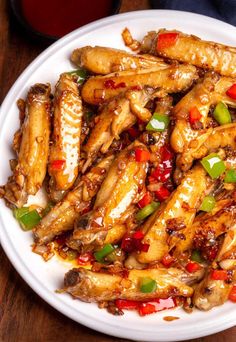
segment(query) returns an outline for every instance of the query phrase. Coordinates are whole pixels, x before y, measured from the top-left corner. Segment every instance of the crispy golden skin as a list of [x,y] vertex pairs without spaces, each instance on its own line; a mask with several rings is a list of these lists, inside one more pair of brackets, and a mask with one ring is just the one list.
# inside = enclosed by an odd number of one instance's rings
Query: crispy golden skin
[[[81,245],[90,245],[93,249],[95,244],[102,245],[106,238],[109,229],[113,228],[113,233],[116,225],[117,226],[124,223],[133,210],[131,205],[137,203],[142,195],[145,185],[145,181],[147,170],[147,162],[136,162],[134,152],[137,147],[146,150],[146,146],[137,141],[121,152],[113,162],[97,194],[96,200],[92,211],[85,216],[78,220],[73,236]],[[117,235],[115,233],[115,241]]]
[[166,203],[163,204],[146,222],[141,229],[145,234],[143,242],[149,244],[148,252],[142,252],[137,255],[137,260],[142,263],[149,263],[153,261],[159,261],[166,254],[173,244],[173,240],[172,236],[177,236],[174,234],[180,234],[178,239],[185,238],[181,235],[182,229],[186,228],[192,224],[198,209],[205,194],[206,189],[209,184],[209,180],[203,168],[199,165],[197,165],[185,175],[181,183],[172,194]]
[[91,133],[87,142],[83,148],[87,154],[87,158],[93,158],[100,150],[102,153],[106,153],[112,143],[114,139],[119,139],[120,134],[125,130],[134,125],[138,117],[142,117],[143,121],[147,121],[151,118],[151,113],[146,109],[144,107],[149,100],[155,95],[151,92],[145,91],[146,90],[138,91],[134,90],[128,92],[124,97],[122,96],[114,99],[104,106],[101,112],[96,119],[96,124],[94,128]]
[[[214,73],[207,73],[203,79],[188,93],[182,98],[172,110],[172,114],[175,120],[175,125],[171,137],[171,145],[175,152],[180,153],[185,153],[191,146],[191,141],[200,136],[205,132],[202,129],[206,128],[208,115],[210,107],[215,105],[219,102],[222,101],[227,104],[234,107],[236,106],[236,101],[229,98],[226,94],[226,92],[236,81],[235,79],[224,77],[220,77]],[[201,118],[199,121],[199,129],[193,129],[189,122],[189,111],[196,106],[201,114]]]
[[[64,281],[64,290],[73,296],[87,302],[91,302],[108,301],[118,299],[141,300],[156,298],[166,298],[170,296],[179,296],[190,297],[194,290],[186,284],[192,283],[196,278],[196,276],[186,274],[184,271],[174,268],[164,269],[132,270],[128,272],[128,277],[124,278],[119,275],[95,272],[81,268],[73,269],[66,273]],[[140,290],[140,282],[143,277],[148,277],[156,281],[157,287],[155,291],[151,293],[142,293]]]
[[89,207],[92,199],[96,194],[104,178],[106,173],[112,162],[114,156],[110,156],[105,158],[94,167],[85,175],[82,178],[79,184],[63,198],[63,200],[57,204],[51,210],[40,222],[34,229],[34,235],[36,244],[43,244],[49,242],[56,236],[66,231],[73,229],[73,225],[75,220],[79,216],[81,212]]
[[[68,190],[73,184],[78,174],[78,166],[80,154],[80,140],[82,116],[82,104],[77,85],[72,75],[65,73],[61,75],[56,87],[54,102],[54,111],[53,128],[54,126],[52,141],[52,145],[50,149],[50,158],[49,173],[51,177],[50,184],[53,189],[60,190]],[[52,165],[57,161],[62,161],[63,163],[60,168]]]
[[111,73],[120,71],[151,68],[156,66],[162,68],[169,66],[163,60],[163,59],[149,55],[137,55],[131,54],[125,51],[106,47],[97,46],[93,47],[89,46],[86,46],[81,48],[75,49],[72,53],[71,60],[76,66],[84,68],[95,74],[101,74],[105,75]]
[[194,243],[198,248],[203,250],[208,248],[209,245],[213,246],[214,243],[218,237],[228,231],[228,230],[232,225],[236,218],[236,207],[234,201],[231,199],[223,199],[216,202],[215,206],[211,212],[198,215],[195,220],[193,224],[182,231],[185,237],[185,240],[176,239],[175,243],[172,245],[176,247],[174,253],[178,257],[184,252],[193,248]]
[[223,148],[227,146],[235,150],[236,144],[236,123],[219,126],[215,128],[210,128],[203,132],[191,141],[188,147],[188,149],[177,158],[177,166],[185,171],[191,167],[194,160],[202,158],[211,152],[216,152],[219,148]]
[[178,92],[186,89],[191,86],[192,82],[198,78],[197,69],[191,65],[173,65],[166,68],[155,67],[147,69],[140,69],[133,71],[123,71],[103,76],[99,76],[91,77],[84,85],[82,89],[82,97],[85,102],[92,104],[99,104],[120,94],[125,92],[129,89],[133,89],[142,88],[146,86],[156,89],[162,89],[163,94]]
[[160,30],[157,35],[164,33],[177,32],[178,36],[175,43],[165,47],[158,49],[158,44],[156,44],[156,38],[152,40],[154,45],[151,50],[156,49],[156,54],[162,57],[166,57],[171,59],[175,59],[182,62],[190,63],[197,66],[201,68],[213,70],[218,73],[225,76],[236,77],[236,71],[235,67],[236,61],[236,48],[223,45],[218,43],[207,41],[202,40],[196,36],[190,35],[185,34],[177,31]]
[[5,198],[17,207],[21,207],[27,201],[28,195],[35,195],[42,185],[44,179],[46,174],[48,156],[49,146],[50,124],[50,93],[51,89],[49,84],[36,84],[31,87],[27,96],[24,122],[21,128],[21,139],[17,164],[12,175],[9,179],[5,187]]
[[193,301],[194,305],[200,310],[208,311],[209,310],[216,306],[222,305],[223,304],[227,301],[230,291],[231,290],[233,285],[225,282],[226,281],[221,280],[217,280],[211,279],[211,276],[210,271],[209,273],[196,287],[194,292]]

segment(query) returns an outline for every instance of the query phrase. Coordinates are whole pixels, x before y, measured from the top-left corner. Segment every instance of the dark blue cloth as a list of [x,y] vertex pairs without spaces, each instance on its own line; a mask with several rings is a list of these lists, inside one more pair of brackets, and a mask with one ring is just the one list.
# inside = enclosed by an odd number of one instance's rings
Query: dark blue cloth
[[152,8],[164,9],[181,10],[206,15],[226,22],[232,25],[236,26],[236,0],[150,0]]

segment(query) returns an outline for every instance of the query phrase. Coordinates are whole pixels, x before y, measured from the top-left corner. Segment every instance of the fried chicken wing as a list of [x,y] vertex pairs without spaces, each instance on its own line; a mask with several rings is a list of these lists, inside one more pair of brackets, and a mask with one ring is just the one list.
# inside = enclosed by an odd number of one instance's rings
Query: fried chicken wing
[[53,135],[51,149],[50,147],[49,173],[51,177],[50,184],[51,189],[66,191],[71,188],[78,174],[78,166],[80,154],[80,140],[82,116],[82,103],[79,94],[77,84],[72,75],[65,73],[60,75],[60,78],[56,86],[54,101]]
[[216,152],[219,148],[223,148],[227,146],[235,150],[236,144],[236,122],[231,124],[224,125],[214,128],[210,128],[203,132],[192,140],[189,145],[185,152],[178,156],[177,161],[177,166],[182,170],[186,171],[191,167],[194,160],[202,158],[211,152]]
[[81,213],[90,206],[92,198],[95,196],[101,184],[105,177],[106,173],[112,162],[114,156],[110,156],[105,158],[101,161],[86,174],[82,178],[79,184],[64,197],[62,201],[56,204],[51,210],[40,222],[34,229],[34,236],[36,244],[42,244],[50,242],[56,236],[66,231],[73,229],[73,225],[76,218],[81,215]]
[[[201,68],[213,70],[218,73],[225,76],[236,77],[236,71],[235,67],[236,61],[236,48],[213,42],[202,40],[196,36],[184,34],[184,33],[177,31],[160,30],[156,35],[152,41],[151,48],[151,52],[155,52],[155,54],[164,57],[177,60],[183,62],[190,63]],[[168,34],[175,38],[171,44],[164,44],[165,34]]]
[[73,239],[78,240],[81,245],[87,245],[89,244],[92,249],[96,245],[103,245],[109,230],[109,229],[113,228],[113,232],[117,225],[123,224],[127,218],[127,210],[130,216],[130,210],[131,205],[137,203],[143,192],[147,170],[147,162],[137,162],[135,159],[135,149],[140,148],[146,150],[146,146],[136,141],[121,152],[112,164],[98,192],[94,206],[93,211],[80,218],[76,225],[77,227],[73,234]]
[[99,104],[122,93],[124,94],[127,90],[132,89],[142,88],[146,86],[156,89],[162,89],[163,94],[179,92],[184,90],[191,86],[192,82],[198,78],[197,70],[194,66],[188,65],[171,65],[164,69],[159,67],[155,67],[147,69],[138,69],[134,71],[123,71],[103,76],[99,76],[91,77],[84,85],[82,89],[82,97],[85,102],[92,104]]
[[[87,154],[87,158],[92,159],[100,150],[102,153],[106,153],[112,143],[114,139],[119,139],[120,134],[125,130],[134,125],[136,121],[138,116],[140,116],[148,121],[151,117],[151,113],[147,110],[144,107],[149,100],[156,95],[152,92],[148,91],[144,89],[140,91],[134,90],[128,92],[124,97],[122,96],[114,99],[107,103],[103,108],[101,112],[96,119],[96,124],[94,128],[91,133],[87,142],[83,148]],[[143,113],[145,110],[145,118]]]
[[186,228],[192,224],[198,209],[205,194],[205,192],[210,182],[203,168],[199,165],[197,165],[185,175],[181,183],[172,194],[166,203],[163,204],[146,222],[141,229],[145,234],[143,241],[149,245],[148,251],[137,254],[138,261],[142,263],[149,263],[153,261],[159,261],[168,251],[173,245],[173,240],[177,236],[180,240],[186,238],[182,233],[182,229]]
[[212,279],[211,275],[211,271],[209,273],[200,284],[198,284],[194,291],[193,302],[194,304],[198,309],[206,311],[211,309],[216,306],[222,305],[223,304],[227,301],[230,291],[232,288],[232,283],[227,283],[223,280],[216,280]]
[[48,156],[49,146],[50,124],[50,93],[51,89],[49,84],[36,84],[31,87],[27,96],[24,121],[21,127],[21,138],[17,164],[14,169],[13,174],[9,179],[7,184],[5,186],[5,196],[6,200],[18,207],[20,207],[25,204],[29,195],[35,195],[41,187],[46,174]]
[[[64,290],[73,296],[87,302],[91,302],[108,301],[118,299],[142,300],[156,298],[166,298],[170,296],[178,296],[191,297],[193,290],[188,284],[192,282],[196,276],[190,275],[181,270],[174,268],[164,269],[132,270],[128,272],[128,276],[124,278],[120,275],[97,272],[90,271],[82,268],[75,268],[66,273],[64,281]],[[157,286],[155,291],[150,293],[142,293],[140,290],[140,282],[145,276],[156,281]]]
[[97,74],[102,74],[104,75],[119,71],[120,71],[151,68],[154,67],[166,68],[168,65],[160,58],[149,55],[136,55],[128,53],[126,51],[105,47],[97,46],[93,47],[89,46],[86,46],[81,48],[76,49],[72,52],[71,59],[72,62],[79,67],[85,68],[91,72]]

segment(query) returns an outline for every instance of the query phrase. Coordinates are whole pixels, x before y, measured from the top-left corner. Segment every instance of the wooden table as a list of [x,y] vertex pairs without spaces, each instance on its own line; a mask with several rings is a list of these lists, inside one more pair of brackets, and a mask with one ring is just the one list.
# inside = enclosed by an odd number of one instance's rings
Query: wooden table
[[[67,318],[52,308],[33,292],[17,273],[12,266],[0,246],[0,342],[25,342],[29,341],[40,342],[56,341],[105,342],[120,342],[126,340],[110,337],[96,332],[78,324]],[[46,46],[35,41],[30,40],[23,32],[12,17],[9,11],[7,0],[0,0],[0,104],[12,85],[23,70]],[[203,338],[194,340],[194,341],[211,342],[231,342],[236,341],[236,327],[220,333]],[[149,8],[148,0],[123,0],[120,12]]]

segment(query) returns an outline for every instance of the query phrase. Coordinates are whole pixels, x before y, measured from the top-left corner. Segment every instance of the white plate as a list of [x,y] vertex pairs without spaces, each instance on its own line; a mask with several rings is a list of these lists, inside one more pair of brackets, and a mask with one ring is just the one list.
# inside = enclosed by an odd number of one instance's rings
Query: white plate
[[[7,255],[16,269],[35,292],[56,309],[72,319],[91,328],[114,336],[136,340],[149,341],[176,341],[200,337],[217,332],[235,325],[236,305],[228,302],[224,305],[207,312],[194,311],[191,315],[187,314],[181,309],[152,315],[141,318],[134,312],[126,312],[124,316],[112,316],[105,311],[98,309],[95,304],[89,304],[74,300],[67,294],[57,294],[53,291],[62,286],[64,273],[70,266],[62,263],[55,258],[46,263],[37,255],[32,253],[30,247],[32,240],[31,233],[22,232],[12,215],[11,211],[5,206],[4,202],[0,200],[0,237],[1,243]],[[99,45],[125,49],[121,37],[121,32],[124,27],[128,26],[135,38],[141,39],[147,31],[163,28],[176,29],[197,35],[205,39],[211,40],[236,46],[236,31],[234,27],[214,19],[199,15],[185,12],[154,10],[148,10],[118,15],[97,21],[71,33],[51,46],[44,52],[23,72],[9,92],[2,105],[0,116],[0,147],[1,155],[0,184],[4,184],[10,172],[8,160],[12,158],[11,146],[13,135],[19,125],[16,103],[17,99],[25,96],[30,86],[36,82],[50,82],[54,85],[60,73],[73,68],[68,59],[73,49],[87,45]],[[180,316],[180,320],[166,322],[162,318],[168,315]]]

